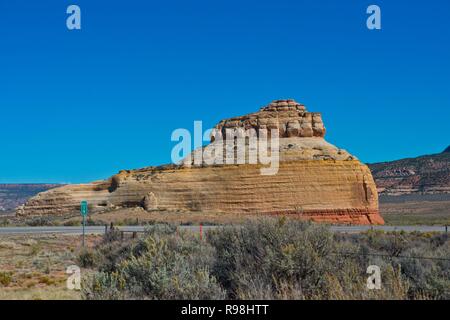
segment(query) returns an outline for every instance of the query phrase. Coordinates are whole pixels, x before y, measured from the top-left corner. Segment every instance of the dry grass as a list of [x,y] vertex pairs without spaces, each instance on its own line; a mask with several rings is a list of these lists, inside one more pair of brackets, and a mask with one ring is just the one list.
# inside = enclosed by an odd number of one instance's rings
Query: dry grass
[[[89,217],[90,221],[95,224],[109,224],[112,222],[117,225],[130,225],[152,223],[195,224],[219,224],[242,223],[250,217],[255,217],[255,215],[245,214],[226,214],[214,212],[167,212],[163,211],[149,212],[139,207],[134,208],[125,208],[96,214]],[[417,196],[415,197],[380,197],[380,212],[387,224],[396,225],[450,225],[450,200],[447,198]],[[81,225],[81,217],[77,215],[74,217],[61,217],[57,222],[61,225]]]
[[96,214],[91,217],[93,221],[119,224],[128,224],[133,223],[137,219],[139,223],[143,224],[148,223],[161,223],[161,222],[177,224],[197,224],[201,223],[206,224],[217,224],[240,223],[244,221],[250,215],[234,214],[220,214],[212,212],[148,212],[143,209],[138,207],[139,208],[132,208],[120,209],[109,212]]
[[47,286],[45,287],[36,287],[32,288],[12,289],[14,290],[6,289],[0,289],[0,300],[80,300],[80,293],[77,291],[72,291],[54,286]]
[[383,198],[380,198],[380,212],[385,220],[386,223],[392,225],[450,225],[450,201],[445,200],[441,201],[420,201],[416,199],[404,201],[392,202],[383,201]]
[[[80,299],[80,292],[66,289],[66,281],[68,276],[65,272],[67,267],[76,263],[76,258],[80,249],[81,241],[80,236],[58,235],[9,235],[11,236],[0,236],[0,300],[11,299],[41,299],[45,300],[54,299]],[[99,236],[87,236],[87,242],[88,246],[93,246],[99,238]]]

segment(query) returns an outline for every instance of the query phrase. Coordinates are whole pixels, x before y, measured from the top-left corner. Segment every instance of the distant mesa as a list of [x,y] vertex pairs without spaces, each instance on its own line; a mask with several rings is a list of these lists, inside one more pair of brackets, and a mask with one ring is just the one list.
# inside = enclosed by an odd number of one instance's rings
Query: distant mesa
[[13,212],[19,205],[23,205],[29,198],[41,192],[48,190],[52,188],[61,187],[61,184],[0,184],[0,214],[3,212]]
[[381,195],[396,196],[406,195],[410,194],[415,195],[450,194],[450,146],[441,153],[421,156],[414,158],[407,158],[394,161],[370,164],[369,165],[375,180],[378,190]]
[[[305,106],[293,100],[275,100],[257,112],[220,121],[215,128],[220,131],[224,131],[228,128],[254,129],[259,136],[265,129],[278,130],[279,136],[280,160],[278,174],[271,176],[260,174],[261,164],[229,164],[193,166],[186,160],[178,165],[169,165],[122,171],[108,180],[81,185],[69,185],[39,194],[17,209],[17,214],[23,216],[57,214],[65,214],[78,211],[80,200],[88,200],[92,207],[91,212],[113,211],[117,208],[132,207],[141,207],[151,214],[155,212],[205,212],[217,214],[262,215],[285,215],[322,222],[358,224],[384,224],[378,210],[378,194],[369,168],[348,152],[329,143],[324,138],[326,130],[320,113],[308,112]],[[213,138],[211,144],[217,143]]]

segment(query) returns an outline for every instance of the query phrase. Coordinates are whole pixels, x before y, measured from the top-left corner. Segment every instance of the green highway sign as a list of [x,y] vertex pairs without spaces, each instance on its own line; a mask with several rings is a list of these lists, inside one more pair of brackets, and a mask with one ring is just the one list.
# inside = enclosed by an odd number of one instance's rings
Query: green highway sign
[[82,216],[87,216],[88,212],[88,205],[87,201],[82,201],[80,207],[80,211]]
[[80,211],[83,218],[82,225],[83,230],[82,243],[83,248],[85,245],[85,233],[86,217],[88,214],[88,205],[87,201],[82,200],[80,204]]

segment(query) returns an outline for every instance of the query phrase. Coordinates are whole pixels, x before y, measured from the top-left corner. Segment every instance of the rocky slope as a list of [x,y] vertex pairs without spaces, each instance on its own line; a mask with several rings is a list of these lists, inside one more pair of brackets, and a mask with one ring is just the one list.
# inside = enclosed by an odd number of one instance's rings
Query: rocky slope
[[375,180],[379,193],[385,195],[425,194],[429,194],[450,193],[450,146],[444,152],[437,154],[427,155],[414,158],[403,159],[395,161],[370,164],[369,165]]
[[0,212],[7,212],[15,210],[15,208],[25,203],[30,197],[34,196],[39,193],[56,187],[60,187],[62,185],[54,184],[0,184]]
[[[279,166],[278,173],[274,175],[262,175],[260,169],[266,165],[259,164],[207,164],[196,165],[194,161],[195,153],[203,150],[197,150],[181,164],[122,171],[108,180],[82,185],[70,185],[48,191],[30,199],[26,204],[17,210],[18,215],[62,214],[79,210],[80,200],[89,200],[92,212],[99,212],[120,207],[144,207],[150,214],[155,211],[188,212],[202,211],[206,212],[243,214],[285,214],[320,221],[365,224],[382,224],[383,220],[378,212],[378,196],[370,170],[349,153],[330,144],[324,140],[325,130],[320,113],[309,113],[304,106],[292,100],[277,100],[255,113],[222,121],[216,127],[217,131],[222,132],[227,128],[248,130],[253,128],[259,138],[265,133],[264,129],[279,130]],[[220,141],[213,137],[210,145],[205,148],[214,147]],[[250,149],[248,141],[246,145],[246,153]]]

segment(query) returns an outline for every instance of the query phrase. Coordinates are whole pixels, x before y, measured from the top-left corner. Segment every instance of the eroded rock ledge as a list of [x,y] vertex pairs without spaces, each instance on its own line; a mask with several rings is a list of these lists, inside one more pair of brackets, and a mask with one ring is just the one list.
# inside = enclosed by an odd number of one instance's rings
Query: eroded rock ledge
[[295,137],[324,137],[325,133],[325,128],[320,113],[315,113],[307,112],[305,106],[290,99],[291,100],[275,100],[267,106],[261,108],[259,112],[253,113],[243,116],[222,120],[215,128],[222,132],[222,135],[225,136],[225,129],[232,129],[241,128],[245,130],[254,129],[257,133],[262,129],[268,130],[273,129],[278,129],[280,138]]
[[78,211],[80,200],[88,200],[92,207],[90,212],[99,212],[119,207],[141,206],[150,213],[154,211],[193,212],[203,211],[207,212],[257,215],[261,214],[276,215],[282,214],[324,222],[360,224],[380,224],[384,222],[378,211],[378,194],[370,170],[355,157],[344,150],[336,147],[324,140],[325,128],[320,114],[307,112],[304,106],[292,100],[276,100],[256,113],[221,121],[216,127],[219,131],[228,128],[278,129],[280,137],[280,161],[278,174],[271,176],[260,175],[260,164],[236,164],[189,166],[184,163],[180,165],[170,165],[123,171],[108,180],[81,185],[69,185],[38,194],[17,210],[17,215],[37,215],[62,214]]

